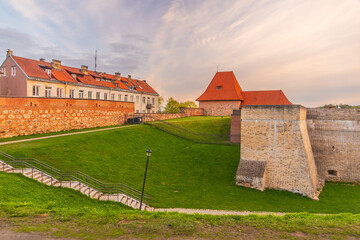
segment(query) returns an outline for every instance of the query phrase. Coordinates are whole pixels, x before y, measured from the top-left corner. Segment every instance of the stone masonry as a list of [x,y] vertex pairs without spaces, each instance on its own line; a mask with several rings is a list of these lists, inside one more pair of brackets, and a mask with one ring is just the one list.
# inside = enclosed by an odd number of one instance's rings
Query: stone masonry
[[319,193],[318,188],[322,187],[321,181],[319,181],[314,158],[311,147],[307,129],[306,118],[306,109],[299,105],[250,105],[241,107],[241,158],[236,177],[236,183],[243,186],[250,187],[262,190],[269,188],[292,191],[312,198],[317,199]]
[[334,181],[351,182],[360,183],[360,109],[319,109],[311,108],[307,110],[307,125],[313,152],[319,176],[327,181]]
[[199,101],[199,108],[203,108],[204,110],[204,115],[209,116],[229,116],[232,114],[233,110],[237,110],[240,108],[241,102],[242,101]]
[[128,102],[121,102],[83,99],[76,99],[34,98],[0,97],[0,138],[13,137],[13,136],[35,134],[75,129],[87,128],[116,125],[120,125],[124,123],[127,114],[132,114],[134,111],[134,103]]

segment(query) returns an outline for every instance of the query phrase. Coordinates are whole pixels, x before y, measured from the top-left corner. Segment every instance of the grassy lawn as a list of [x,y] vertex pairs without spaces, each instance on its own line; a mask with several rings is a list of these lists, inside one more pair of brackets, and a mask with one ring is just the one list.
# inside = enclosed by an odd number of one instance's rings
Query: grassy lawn
[[320,195],[320,201],[315,201],[305,197],[285,191],[267,190],[263,192],[238,186],[235,185],[235,176],[240,156],[239,146],[229,146],[210,144],[198,144],[169,134],[147,125],[138,125],[128,128],[62,137],[1,146],[1,150],[18,157],[34,157],[52,165],[62,170],[78,170],[105,182],[120,182],[140,190],[146,162],[145,150],[150,146],[154,154],[150,158],[148,176],[146,186],[146,192],[152,196],[152,206],[157,207],[169,207],[238,210],[291,212],[330,213],[348,212],[353,213],[360,213],[360,185],[327,183]]
[[[87,131],[95,130],[100,129],[104,129],[116,127],[125,126],[123,125],[114,125],[112,126],[108,126],[91,128],[75,129],[67,131],[62,131],[45,133],[41,134],[34,134],[18,136],[6,138],[2,138],[0,139],[0,143],[2,142],[6,142],[19,140],[28,139],[39,137],[52,136],[57,135],[61,135],[67,133],[71,133]],[[130,124],[125,124],[125,125],[129,125]]]
[[229,140],[230,136],[230,117],[218,117],[201,116],[197,117],[189,117],[178,119],[173,119],[164,121],[160,121],[152,122],[147,123],[157,128],[177,136],[194,141],[200,143],[213,143],[231,145],[238,145],[231,143]]
[[193,239],[349,239],[355,239],[360,233],[360,214],[346,214],[322,216],[301,213],[282,216],[260,216],[256,215],[244,216],[230,216],[188,215],[175,213],[141,212],[137,210],[132,210],[117,203],[91,199],[72,189],[54,187],[50,187],[18,174],[9,174],[0,172],[0,233],[5,229],[17,232],[38,232],[41,237],[51,236],[62,238],[70,237],[80,239],[138,238],[142,239],[167,238],[176,239],[180,238]]

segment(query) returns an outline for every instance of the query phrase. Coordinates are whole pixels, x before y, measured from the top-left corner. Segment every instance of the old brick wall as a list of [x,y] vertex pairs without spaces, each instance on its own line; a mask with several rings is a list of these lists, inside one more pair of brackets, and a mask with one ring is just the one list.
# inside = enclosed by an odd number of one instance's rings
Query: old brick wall
[[234,110],[232,115],[231,116],[231,120],[230,137],[230,141],[234,143],[240,143],[241,141],[241,110]]
[[118,102],[97,100],[77,99],[59,99],[37,98],[0,97],[0,138],[11,137],[21,135],[25,135],[59,131],[66,130],[107,126],[124,124],[125,119],[125,115],[134,113],[134,103],[126,102]]
[[307,123],[310,139],[319,176],[329,181],[360,182],[360,109],[319,109],[309,108],[307,114]]
[[199,101],[199,108],[203,108],[204,110],[204,115],[209,116],[229,116],[232,114],[233,110],[239,110],[241,103],[240,101]]
[[185,117],[185,113],[135,113],[134,116],[137,117],[142,117],[142,121],[145,122],[161,120],[165,120],[177,118],[181,118]]
[[186,118],[187,117],[190,116],[204,116],[204,109],[202,108],[190,108],[180,107],[180,113],[185,113]]
[[[306,115],[306,109],[299,105],[289,105],[273,106],[242,106],[241,113],[241,157],[236,178],[237,184],[260,189],[269,188],[280,189],[300,193],[309,197],[316,199],[319,193],[317,190],[318,184],[318,176],[309,138],[307,134]],[[251,178],[242,170],[256,168],[261,165],[264,166],[264,171]]]

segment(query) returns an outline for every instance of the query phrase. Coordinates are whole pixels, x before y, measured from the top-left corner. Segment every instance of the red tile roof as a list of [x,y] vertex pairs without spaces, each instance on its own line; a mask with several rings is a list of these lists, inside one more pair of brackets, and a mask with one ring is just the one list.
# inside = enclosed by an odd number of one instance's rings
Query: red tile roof
[[290,105],[292,104],[281,90],[259,91],[242,91],[235,77],[234,73],[231,71],[229,72],[217,72],[204,93],[200,97],[195,100],[200,101],[218,101],[235,100],[242,101],[241,105]]
[[268,91],[243,91],[242,93],[244,97],[244,100],[241,105],[292,105],[292,103],[290,102],[282,91],[283,90],[270,90]]
[[202,101],[223,100],[238,100],[236,101],[244,100],[242,95],[241,93],[242,91],[239,85],[233,72],[229,71],[230,72],[217,72],[210,83],[208,87],[205,91],[200,97],[195,100],[198,101]]
[[138,87],[136,87],[136,90],[140,92],[146,92],[148,93],[159,94],[146,82],[142,80],[136,80],[132,79],[133,83],[136,83],[134,84]]
[[[44,66],[47,68],[52,68],[52,79],[55,79],[61,81],[78,83],[79,82],[86,84],[97,86],[107,87],[114,88],[118,87],[122,89],[129,90],[129,89],[124,83],[128,84],[128,86],[132,87],[136,85],[138,81],[136,89],[138,92],[151,93],[158,94],[153,88],[143,81],[132,79],[130,82],[128,78],[122,77],[121,78],[122,81],[116,80],[115,76],[111,74],[103,73],[99,73],[89,70],[89,75],[85,75],[81,71],[81,69],[62,65],[60,70],[55,70],[50,63],[11,55],[12,57],[26,74],[30,77],[40,78],[45,79],[51,79],[47,73],[39,66]],[[99,81],[95,78],[103,79],[107,79],[111,80],[115,82],[117,86],[115,86],[113,82],[107,81]],[[77,74],[77,79],[75,79],[71,74]]]
[[12,56],[12,57],[21,68],[27,75],[27,76],[32,77],[47,79],[50,79],[49,75],[44,71],[42,69],[39,65],[45,66],[51,68],[51,63],[24,58],[15,56]]
[[68,72],[64,71],[63,71],[52,69],[52,74],[54,78],[60,81],[71,82],[79,82],[71,76]]

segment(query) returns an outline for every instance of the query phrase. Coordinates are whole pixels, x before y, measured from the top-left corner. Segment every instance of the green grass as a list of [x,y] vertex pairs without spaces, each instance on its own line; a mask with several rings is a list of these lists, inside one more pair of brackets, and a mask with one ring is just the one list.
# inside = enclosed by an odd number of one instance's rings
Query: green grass
[[189,215],[175,213],[141,212],[137,210],[132,210],[118,203],[91,199],[72,189],[54,187],[50,187],[18,174],[0,173],[0,222],[1,230],[7,229],[23,232],[40,232],[45,236],[49,235],[62,238],[93,239],[107,239],[116,237],[125,238],[138,238],[145,239],[158,238],[225,239],[281,239],[344,239],[359,236],[360,230],[360,214],[345,214],[325,216],[320,216],[302,213],[283,216],[260,216],[256,215],[244,216],[231,216]]
[[360,185],[333,183],[327,183],[320,195],[320,201],[315,201],[305,197],[285,191],[267,190],[263,192],[238,186],[235,185],[235,176],[240,156],[239,146],[228,146],[212,144],[199,144],[171,135],[147,125],[136,125],[128,128],[76,135],[1,146],[0,150],[19,157],[35,157],[62,170],[78,170],[105,182],[120,182],[140,190],[146,162],[145,150],[149,147],[154,151],[150,159],[146,188],[146,193],[152,195],[152,205],[156,207],[169,207],[239,210],[293,212],[328,213],[360,213]]
[[202,116],[198,117],[189,117],[177,119],[174,119],[163,121],[150,122],[146,123],[171,134],[199,143],[211,143],[231,145],[237,145],[229,142],[230,136],[230,117],[215,117]]
[[220,134],[229,135],[230,133],[230,117],[205,116],[200,116],[196,117],[188,117],[176,119],[166,120],[166,122],[168,122],[172,124],[186,129],[190,131],[198,133],[211,134]]
[[[35,138],[36,137],[43,137],[48,136],[61,135],[67,133],[71,133],[87,131],[95,130],[100,129],[105,129],[115,127],[124,126],[122,125],[114,125],[112,126],[108,126],[91,128],[75,129],[67,131],[63,130],[65,131],[52,132],[40,134],[34,134],[18,136],[6,138],[2,138],[1,137],[0,142],[6,142],[19,140]],[[131,125],[129,124],[124,124],[127,125]]]

